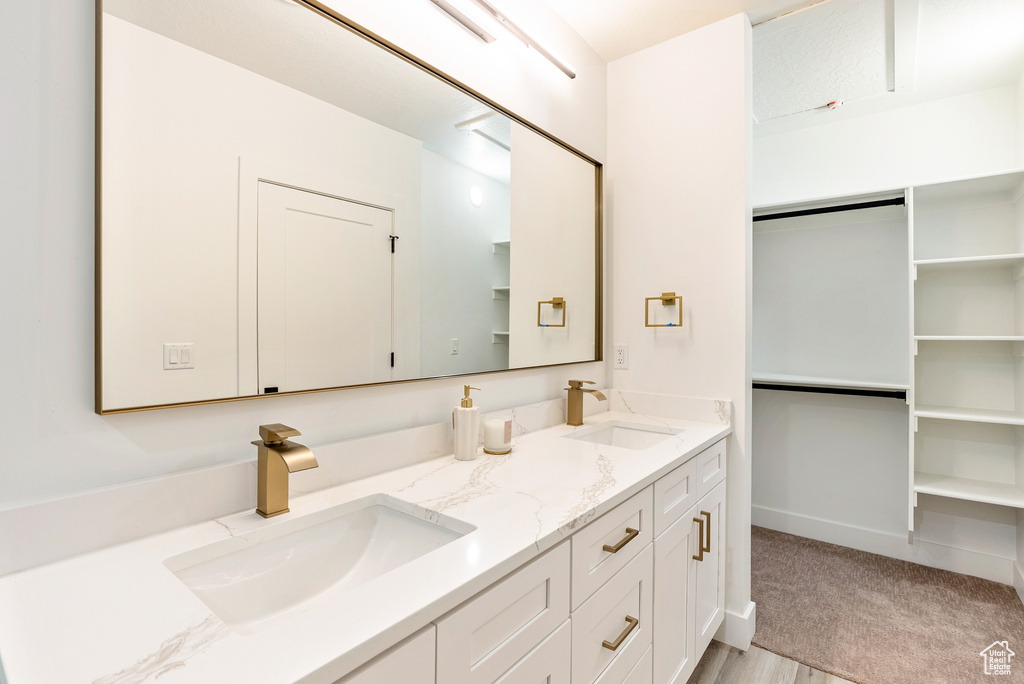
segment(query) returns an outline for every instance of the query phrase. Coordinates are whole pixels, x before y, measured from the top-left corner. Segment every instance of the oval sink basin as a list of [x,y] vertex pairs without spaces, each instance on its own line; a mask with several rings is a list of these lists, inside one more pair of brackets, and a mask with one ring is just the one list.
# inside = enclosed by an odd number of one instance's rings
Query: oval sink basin
[[684,428],[676,428],[623,421],[614,420],[603,423],[580,428],[562,437],[622,448],[637,450],[643,450],[656,445],[673,436],[681,433]]
[[248,635],[308,609],[314,599],[349,591],[471,532],[476,527],[380,493],[307,515],[286,520],[168,558],[163,564],[235,632]]

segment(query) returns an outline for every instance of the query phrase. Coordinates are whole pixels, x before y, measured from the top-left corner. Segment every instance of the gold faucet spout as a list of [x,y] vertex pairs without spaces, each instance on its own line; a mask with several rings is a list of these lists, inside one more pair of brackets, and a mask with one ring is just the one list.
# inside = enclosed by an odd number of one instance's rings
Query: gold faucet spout
[[306,446],[284,439],[285,436],[299,436],[298,431],[279,424],[260,426],[261,440],[251,442],[258,447],[257,513],[264,517],[272,517],[289,511],[288,502],[288,474],[317,467],[318,463],[311,450]]
[[591,394],[601,402],[608,398],[602,393],[595,389],[583,389],[582,384],[596,384],[591,381],[569,380],[569,387],[565,388],[568,392],[567,411],[567,424],[571,426],[579,426],[583,425],[583,394]]

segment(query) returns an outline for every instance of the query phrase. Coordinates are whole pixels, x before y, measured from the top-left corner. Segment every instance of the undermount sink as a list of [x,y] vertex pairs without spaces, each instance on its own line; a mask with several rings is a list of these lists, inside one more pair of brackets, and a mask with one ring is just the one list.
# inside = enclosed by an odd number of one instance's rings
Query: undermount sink
[[671,437],[682,433],[684,429],[671,427],[614,420],[595,425],[580,428],[569,434],[562,435],[566,438],[579,440],[622,448],[637,450],[644,450],[658,444]]
[[241,634],[250,634],[309,609],[314,599],[345,593],[473,531],[473,526],[381,493],[313,513],[283,521],[165,559],[164,565],[233,630]]

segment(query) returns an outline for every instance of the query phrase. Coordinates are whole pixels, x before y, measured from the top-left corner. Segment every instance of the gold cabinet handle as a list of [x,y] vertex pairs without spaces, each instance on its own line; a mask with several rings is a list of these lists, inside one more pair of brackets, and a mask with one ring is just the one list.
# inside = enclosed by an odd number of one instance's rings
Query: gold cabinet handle
[[629,635],[637,626],[639,621],[637,619],[627,615],[625,618],[627,625],[617,638],[612,642],[605,640],[601,643],[603,647],[613,651],[617,650],[618,648]]
[[703,542],[705,526],[703,518],[694,517],[693,521],[699,524],[699,532],[698,555],[693,555],[692,558],[698,561],[703,561],[703,556],[705,552]]
[[712,533],[711,526],[711,513],[706,511],[701,511],[700,514],[706,518],[707,522],[706,533],[707,543],[701,542],[701,549],[702,553],[711,553],[711,537]]
[[627,535],[614,545],[603,544],[603,549],[605,552],[616,553],[632,540],[639,534],[639,530],[627,527],[625,530]]

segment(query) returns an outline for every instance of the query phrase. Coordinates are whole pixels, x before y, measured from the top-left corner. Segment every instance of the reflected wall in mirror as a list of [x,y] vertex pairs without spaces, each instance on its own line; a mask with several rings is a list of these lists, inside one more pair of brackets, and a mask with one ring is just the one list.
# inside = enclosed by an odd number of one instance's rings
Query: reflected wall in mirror
[[[99,169],[97,409],[100,413],[585,361],[599,360],[600,166],[502,110],[299,3],[288,0],[101,0]],[[542,306],[538,321],[538,301],[565,300],[564,311]]]

